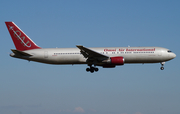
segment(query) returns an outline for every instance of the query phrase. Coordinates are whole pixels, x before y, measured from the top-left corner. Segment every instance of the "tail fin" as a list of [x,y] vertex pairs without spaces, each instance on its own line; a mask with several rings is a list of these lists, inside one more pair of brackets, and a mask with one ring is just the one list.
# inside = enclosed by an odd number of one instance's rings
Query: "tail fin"
[[5,22],[6,25],[13,41],[15,46],[17,50],[22,51],[34,49],[40,49],[40,47],[38,46],[25,34],[15,23],[11,22]]

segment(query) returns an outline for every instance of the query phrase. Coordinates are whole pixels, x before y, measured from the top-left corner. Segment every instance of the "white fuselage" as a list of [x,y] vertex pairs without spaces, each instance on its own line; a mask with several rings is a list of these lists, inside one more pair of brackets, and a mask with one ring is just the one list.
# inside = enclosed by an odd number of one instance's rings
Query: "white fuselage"
[[[176,55],[167,49],[166,48],[156,47],[107,47],[103,48],[88,48],[90,49],[107,56],[112,57],[120,56],[124,57],[124,63],[155,63],[164,62],[172,59],[176,57]],[[11,56],[14,57],[24,59],[31,61],[33,61],[51,64],[87,64],[86,60],[88,59],[83,56],[78,48],[46,48],[42,49],[36,49],[23,51],[30,54],[34,56],[27,57],[27,56],[21,57],[23,56],[19,57],[17,56],[12,53]],[[102,65],[97,63],[97,65],[101,66]]]

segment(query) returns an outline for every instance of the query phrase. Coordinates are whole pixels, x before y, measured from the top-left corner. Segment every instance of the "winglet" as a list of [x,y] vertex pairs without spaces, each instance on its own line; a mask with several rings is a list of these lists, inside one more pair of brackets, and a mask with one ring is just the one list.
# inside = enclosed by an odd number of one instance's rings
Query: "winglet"
[[40,49],[40,47],[38,46],[25,34],[15,23],[11,22],[5,22],[5,23],[10,34],[15,46],[17,50],[22,51],[34,49]]

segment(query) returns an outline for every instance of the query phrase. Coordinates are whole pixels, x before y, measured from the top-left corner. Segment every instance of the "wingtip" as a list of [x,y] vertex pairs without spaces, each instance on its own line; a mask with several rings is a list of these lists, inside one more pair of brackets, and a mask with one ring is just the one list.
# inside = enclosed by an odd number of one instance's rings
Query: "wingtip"
[[84,47],[81,45],[76,45],[76,47]]

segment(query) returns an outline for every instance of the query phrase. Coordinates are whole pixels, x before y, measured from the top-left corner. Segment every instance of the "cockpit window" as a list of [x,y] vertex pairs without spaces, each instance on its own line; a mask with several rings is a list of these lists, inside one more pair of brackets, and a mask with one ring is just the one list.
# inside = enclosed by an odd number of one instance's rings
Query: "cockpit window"
[[169,50],[168,50],[167,52],[173,52]]

